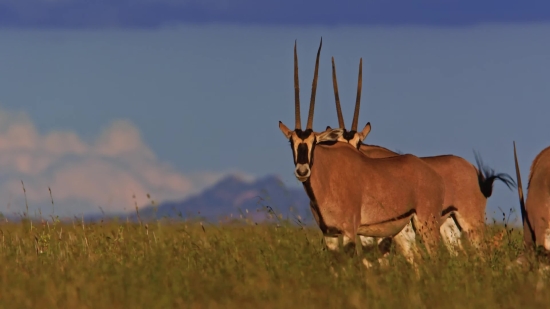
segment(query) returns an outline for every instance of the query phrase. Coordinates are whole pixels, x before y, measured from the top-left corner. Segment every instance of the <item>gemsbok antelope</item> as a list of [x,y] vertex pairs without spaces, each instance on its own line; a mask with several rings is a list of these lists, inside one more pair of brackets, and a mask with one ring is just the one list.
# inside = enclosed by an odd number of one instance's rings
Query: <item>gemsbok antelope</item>
[[[457,245],[462,248],[460,240],[461,231],[465,233],[475,247],[479,247],[483,238],[485,223],[485,210],[488,197],[492,195],[493,183],[496,179],[503,181],[511,189],[515,184],[512,178],[507,174],[503,173],[495,174],[494,170],[484,166],[478,155],[476,154],[478,169],[463,158],[453,155],[445,155],[425,157],[419,157],[438,173],[443,179],[445,186],[445,197],[442,210],[442,224],[440,228],[445,244],[450,251],[456,253],[452,245]],[[340,103],[334,58],[332,58],[332,76],[334,93],[339,127],[345,131],[337,141],[348,143],[357,148],[364,154],[371,158],[385,158],[399,156],[400,154],[379,146],[363,144],[363,140],[367,137],[372,127],[368,122],[362,131],[357,131],[362,85],[362,59],[360,60],[358,82],[354,114],[350,132],[346,129]],[[363,248],[368,250],[374,242],[371,238],[361,237]],[[331,130],[329,125],[326,130]]]
[[[342,129],[327,130],[321,133],[314,132],[312,128],[320,53],[322,45],[321,40],[316,59],[307,124],[304,131],[301,126],[297,52],[295,42],[294,51],[295,125],[295,129],[291,130],[280,121],[279,127],[284,136],[289,140],[292,151],[296,178],[301,182],[310,199],[310,207],[313,215],[324,236],[328,250],[335,251],[339,249],[338,235],[343,235],[344,252],[355,253],[355,235],[375,237],[392,237],[409,262],[413,260],[415,244],[411,242],[416,234],[423,240],[429,255],[439,242],[439,232],[441,209],[444,199],[444,183],[440,176],[423,161],[412,155],[405,155],[384,159],[373,159],[364,155],[348,143],[337,142],[343,133]],[[411,221],[414,229],[409,228]]]
[[550,254],[550,147],[543,149],[534,159],[531,166],[528,181],[528,190],[527,199],[524,201],[520,172],[517,158],[515,142],[514,143],[514,156],[521,213],[523,221],[523,229],[524,243],[527,249],[531,251],[539,248],[548,255]]

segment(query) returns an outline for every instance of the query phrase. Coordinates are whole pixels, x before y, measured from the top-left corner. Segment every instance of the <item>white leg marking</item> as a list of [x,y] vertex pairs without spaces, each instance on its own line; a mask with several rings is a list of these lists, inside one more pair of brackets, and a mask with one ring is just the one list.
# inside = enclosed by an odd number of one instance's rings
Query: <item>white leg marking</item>
[[414,264],[414,251],[416,247],[415,245],[416,237],[415,233],[412,227],[412,223],[410,221],[398,234],[393,237],[398,249],[405,257],[409,263]]
[[324,236],[325,242],[328,249],[332,251],[338,251],[339,247],[339,241],[337,236]]
[[361,244],[364,252],[373,250],[376,246],[376,242],[374,237],[361,236],[361,235],[359,236]]
[[343,237],[343,246],[345,246],[349,244],[351,241],[352,243],[352,239],[348,237],[345,234]]
[[[483,241],[480,233],[483,233],[474,227],[477,226],[484,226],[484,224],[480,225],[476,224],[473,225],[469,222],[464,219],[459,212],[455,212],[454,215],[458,223],[462,229],[462,233],[467,237],[470,243],[474,248],[478,250],[482,249]],[[459,242],[459,246],[461,250],[464,250],[460,241]]]
[[544,244],[544,248],[548,251],[550,251],[550,229],[546,229],[545,234]]
[[452,255],[457,256],[458,252],[456,251],[456,247],[462,248],[461,239],[461,232],[458,228],[452,217],[449,216],[445,221],[440,227],[440,233],[442,237],[447,248]]

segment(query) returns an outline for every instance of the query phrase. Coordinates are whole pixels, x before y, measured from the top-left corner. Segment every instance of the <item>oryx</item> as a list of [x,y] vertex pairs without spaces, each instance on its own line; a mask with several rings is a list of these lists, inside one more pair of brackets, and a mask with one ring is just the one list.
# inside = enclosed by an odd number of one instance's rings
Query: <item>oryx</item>
[[[295,42],[294,51],[295,123],[295,130],[288,129],[281,121],[279,127],[284,136],[289,140],[292,151],[296,178],[301,182],[310,199],[310,207],[314,217],[323,234],[329,250],[338,250],[338,235],[342,235],[345,252],[355,247],[355,235],[377,237],[393,237],[408,260],[412,260],[412,246],[410,234],[419,235],[424,241],[429,253],[433,252],[433,248],[439,241],[439,227],[445,187],[442,178],[423,161],[412,155],[406,155],[384,159],[373,159],[364,155],[348,143],[336,142],[344,134],[342,129],[327,130],[321,133],[314,132],[312,128],[320,53],[322,44],[322,39],[317,54],[307,124],[305,130],[301,128],[297,53]],[[415,231],[407,228],[411,222]]]
[[[504,173],[495,174],[493,170],[484,166],[476,153],[476,161],[478,165],[478,169],[463,158],[453,155],[445,155],[425,157],[419,157],[432,168],[443,178],[445,185],[445,197],[442,210],[442,224],[440,230],[448,249],[453,253],[452,242],[461,247],[460,238],[461,231],[465,232],[474,246],[479,247],[483,236],[485,224],[485,211],[487,198],[491,196],[493,188],[493,182],[497,179],[501,180],[510,188],[515,185],[513,179],[508,175]],[[363,144],[363,140],[367,137],[371,129],[370,123],[367,123],[363,130],[358,133],[357,129],[362,85],[362,58],[360,62],[356,100],[351,130],[347,131],[343,119],[339,96],[334,59],[332,57],[332,76],[334,93],[339,127],[345,131],[339,139],[340,142],[346,142],[357,148],[365,155],[372,158],[383,158],[399,156],[400,154],[379,146]],[[365,249],[371,246],[375,241],[361,236],[361,243]],[[329,125],[326,130],[331,130]]]
[[531,166],[528,181],[528,193],[526,201],[524,203],[523,191],[519,167],[517,159],[515,141],[514,143],[514,156],[520,203],[521,213],[523,221],[523,230],[524,242],[526,249],[531,250],[542,247],[547,254],[550,254],[550,147],[543,149],[534,159]]

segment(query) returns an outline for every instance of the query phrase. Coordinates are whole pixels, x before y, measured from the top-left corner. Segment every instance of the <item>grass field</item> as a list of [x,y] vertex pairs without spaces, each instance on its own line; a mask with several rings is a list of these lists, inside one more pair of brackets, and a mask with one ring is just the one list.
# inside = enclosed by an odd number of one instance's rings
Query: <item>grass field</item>
[[536,285],[548,281],[534,271],[505,270],[505,266],[521,252],[520,232],[506,230],[500,225],[489,226],[484,261],[476,255],[462,255],[452,259],[443,249],[437,257],[421,262],[419,280],[410,266],[399,255],[391,259],[391,268],[366,270],[360,258],[336,258],[324,250],[320,231],[316,227],[306,228],[287,223],[258,225],[244,221],[240,224],[212,225],[187,222],[151,222],[147,224],[117,222],[86,224],[76,221],[69,223],[46,221],[32,223],[28,220],[17,223],[0,223],[0,308],[311,308],[548,308],[550,301],[549,285],[537,292]]

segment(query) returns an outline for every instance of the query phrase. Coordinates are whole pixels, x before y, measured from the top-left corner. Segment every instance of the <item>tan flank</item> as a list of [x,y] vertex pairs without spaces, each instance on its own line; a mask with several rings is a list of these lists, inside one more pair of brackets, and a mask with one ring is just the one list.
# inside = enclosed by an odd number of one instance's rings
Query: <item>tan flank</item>
[[542,247],[547,254],[550,253],[550,156],[550,147],[545,148],[537,155],[532,164],[530,170],[528,184],[528,193],[526,201],[524,202],[519,166],[517,162],[516,146],[514,141],[514,156],[518,186],[518,191],[523,222],[524,242],[528,250],[531,250]]
[[294,50],[295,116],[295,129],[291,130],[279,121],[279,128],[290,143],[295,167],[295,175],[302,184],[310,199],[310,206],[314,217],[324,235],[327,246],[330,250],[339,250],[338,236],[343,235],[344,250],[348,252],[355,247],[355,235],[375,237],[394,237],[400,251],[411,261],[414,254],[414,239],[417,234],[423,239],[429,252],[433,252],[433,246],[439,242],[440,213],[444,198],[444,184],[440,176],[423,161],[412,155],[407,155],[384,159],[373,159],[364,155],[348,143],[337,142],[343,133],[342,129],[327,130],[321,133],[314,132],[312,128],[320,51],[321,51],[322,41],[317,54],[307,126],[305,130],[301,129],[297,54],[295,43]]
[[[476,158],[479,170],[463,158],[452,155],[443,155],[420,158],[438,173],[443,178],[445,185],[445,197],[442,210],[442,223],[440,231],[449,250],[454,252],[453,244],[462,247],[459,238],[461,231],[468,235],[472,243],[477,247],[483,238],[485,222],[485,211],[487,198],[491,196],[494,180],[498,179],[504,182],[509,188],[515,184],[509,175],[503,173],[497,174],[491,169],[484,166],[477,153]],[[371,130],[370,122],[366,124],[365,128],[358,133],[357,129],[362,85],[362,58],[360,61],[357,94],[351,130],[347,132],[342,114],[338,90],[334,58],[332,58],[332,74],[334,93],[339,126],[344,132],[339,139],[340,142],[346,142],[357,148],[368,157],[375,158],[385,158],[399,156],[400,154],[380,146],[368,145],[362,143]],[[373,244],[372,240],[362,239],[362,244]],[[328,126],[326,130],[332,130]]]

